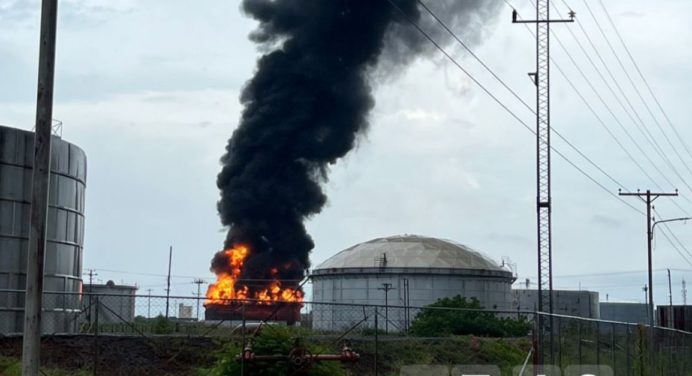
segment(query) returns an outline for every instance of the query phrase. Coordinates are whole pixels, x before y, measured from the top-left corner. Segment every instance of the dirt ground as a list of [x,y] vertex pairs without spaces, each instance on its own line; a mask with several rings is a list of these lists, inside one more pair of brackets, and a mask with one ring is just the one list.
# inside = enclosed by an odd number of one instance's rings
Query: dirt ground
[[[96,374],[106,376],[175,375],[195,375],[197,368],[211,366],[215,360],[214,353],[223,346],[212,338],[173,336],[154,336],[146,338],[139,336],[100,336],[96,338],[89,335],[61,335],[42,338],[41,353],[42,365],[62,369],[67,371],[92,370],[96,363]],[[17,358],[21,356],[21,337],[0,337],[0,355]]]

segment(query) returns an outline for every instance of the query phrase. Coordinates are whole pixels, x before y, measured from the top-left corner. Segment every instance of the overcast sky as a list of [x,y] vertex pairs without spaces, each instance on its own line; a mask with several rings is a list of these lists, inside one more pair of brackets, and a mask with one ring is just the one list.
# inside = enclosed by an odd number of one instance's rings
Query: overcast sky
[[[214,280],[208,269],[211,256],[221,247],[225,233],[216,214],[218,161],[240,115],[239,92],[250,77],[259,53],[247,37],[256,24],[242,15],[237,1],[133,0],[61,0],[60,7],[54,117],[64,123],[63,138],[85,149],[88,159],[84,267],[97,269],[98,280],[139,284],[142,292],[163,293],[169,244],[174,246],[173,293],[187,295],[193,291],[192,277]],[[374,83],[377,105],[371,116],[371,128],[349,155],[331,168],[327,207],[307,224],[316,244],[311,260],[314,266],[348,246],[380,236],[409,233],[448,238],[475,248],[498,262],[506,256],[516,263],[519,281],[536,280],[535,221],[535,144],[533,136],[440,53],[420,57],[396,77]],[[568,31],[572,30],[606,78],[610,77],[577,24],[554,25],[553,58],[625,148],[663,190],[679,188],[682,198],[657,200],[656,208],[666,219],[692,213],[692,191],[680,179],[692,179],[692,155],[686,153],[646,89],[609,24],[598,0],[587,0],[627,70],[622,71],[582,0],[567,0],[647,129],[639,129],[612,95]],[[602,299],[643,302],[646,264],[645,218],[600,188],[555,154],[553,166],[554,275],[557,288],[600,290]],[[692,144],[688,115],[692,75],[692,4],[688,1],[607,0],[607,7],[629,48],[681,137]],[[34,122],[39,18],[39,0],[0,0],[0,123],[30,130]],[[554,65],[552,87],[552,126],[627,189],[658,189],[608,134]],[[524,26],[511,24],[511,8],[503,5],[487,23],[475,52],[529,104],[535,103],[534,88],[526,74],[535,66],[535,42]],[[692,266],[659,234],[654,255],[656,302],[668,302],[666,268],[672,268],[674,302],[681,303],[681,279],[692,281]],[[532,128],[536,124],[532,115],[457,45],[448,45],[450,53]],[[554,146],[615,195],[619,187],[555,137]],[[557,43],[560,39],[584,73],[661,174],[632,143]],[[669,225],[687,249],[692,249],[692,223]],[[623,72],[630,74],[665,133],[661,132]],[[647,130],[674,166],[677,174],[643,137]],[[529,1],[512,1],[526,19],[534,15]],[[632,197],[626,201],[642,212],[646,206]],[[567,10],[563,1],[553,1],[563,15]],[[667,143],[666,135],[687,165]]]

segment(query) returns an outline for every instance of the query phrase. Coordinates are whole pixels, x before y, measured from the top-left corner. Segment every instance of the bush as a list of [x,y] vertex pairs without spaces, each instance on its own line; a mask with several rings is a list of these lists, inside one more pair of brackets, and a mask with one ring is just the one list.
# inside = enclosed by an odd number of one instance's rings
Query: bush
[[[310,367],[306,373],[296,372],[295,368],[285,360],[280,362],[244,363],[244,371],[245,375],[262,376],[274,376],[302,374],[313,376],[341,376],[347,373],[339,362],[328,362],[316,363]],[[288,355],[297,340],[304,343],[298,332],[286,326],[264,326],[253,342],[253,352],[257,355]],[[234,358],[241,354],[241,346],[237,344],[230,344],[222,352],[216,365],[207,375],[212,376],[228,376],[241,374],[241,364]],[[335,350],[327,350],[324,346],[310,345],[304,345],[312,354],[327,353],[333,353]]]
[[[514,319],[497,317],[495,313],[481,311],[482,307],[477,299],[473,298],[469,301],[459,296],[451,298],[443,298],[428,306],[434,309],[424,309],[416,315],[411,325],[411,333],[420,336],[476,335],[481,336],[504,337],[515,337],[527,335],[531,327],[525,317]],[[449,310],[433,308],[450,308]]]
[[154,320],[152,330],[156,334],[169,334],[174,332],[174,328],[172,324],[162,315],[158,315]]

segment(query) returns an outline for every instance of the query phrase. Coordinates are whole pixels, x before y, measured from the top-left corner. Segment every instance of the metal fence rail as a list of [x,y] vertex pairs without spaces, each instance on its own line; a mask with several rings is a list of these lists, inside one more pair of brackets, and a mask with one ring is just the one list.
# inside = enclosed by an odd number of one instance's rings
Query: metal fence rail
[[[525,367],[528,376],[536,353],[546,349],[534,349],[537,320],[551,315],[526,311],[515,311],[307,302],[281,308],[251,300],[221,302],[222,317],[206,321],[205,298],[177,296],[128,295],[46,292],[43,297],[46,310],[43,316],[44,344],[51,344],[47,353],[48,364],[65,365],[64,354],[52,347],[57,345],[82,349],[69,361],[98,375],[122,374],[131,376],[169,369],[168,374],[192,374],[177,372],[186,367],[211,367],[215,361],[215,353],[226,346],[242,349],[257,332],[263,321],[280,321],[291,325],[307,340],[332,353],[338,353],[345,341],[361,354],[361,360],[349,368],[352,374],[405,374],[410,367],[419,367],[415,374],[451,374],[470,364],[483,365],[488,374],[516,375]],[[650,343],[649,326],[558,315],[552,315],[555,364],[560,370],[585,365],[607,366],[615,376],[654,375],[690,376],[692,368],[692,333],[657,327],[653,329],[654,342]],[[23,290],[0,290],[0,356],[18,357],[22,353],[16,342],[21,339]],[[141,374],[118,363],[138,364]],[[648,356],[649,348],[654,351],[653,364]],[[128,352],[133,346],[138,351],[136,356]]]
[[[650,335],[651,328],[645,325],[592,319],[558,315],[553,315],[555,341],[556,365],[561,368],[573,365],[608,365],[615,375],[650,375],[652,371],[657,375],[692,375],[692,333],[668,328],[654,327],[652,337]],[[540,316],[550,316],[541,312]],[[649,342],[653,337],[654,343]]]

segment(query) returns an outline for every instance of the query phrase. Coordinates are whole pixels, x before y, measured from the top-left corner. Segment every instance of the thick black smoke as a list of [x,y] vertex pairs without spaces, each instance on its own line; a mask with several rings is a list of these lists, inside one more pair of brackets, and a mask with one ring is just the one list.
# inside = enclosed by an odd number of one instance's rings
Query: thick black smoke
[[[243,243],[250,246],[252,253],[245,263],[242,277],[250,279],[271,278],[271,268],[278,268],[281,279],[300,280],[310,265],[308,256],[315,244],[303,225],[306,219],[320,212],[327,199],[320,184],[326,181],[329,167],[353,148],[359,135],[368,128],[368,114],[375,104],[368,79],[378,64],[392,69],[408,61],[410,57],[427,50],[427,44],[387,0],[243,0],[243,12],[260,22],[251,39],[270,51],[259,59],[255,76],[247,83],[240,98],[244,108],[240,123],[228,143],[217,182],[221,195],[218,207],[222,223],[230,227],[225,246]],[[434,7],[446,15],[455,14],[452,24],[465,23],[475,39],[486,16],[497,2],[484,0],[434,0]],[[430,24],[430,19],[422,18],[416,0],[395,0],[396,4],[413,19]],[[223,272],[228,264],[224,254],[218,253],[212,261],[212,271]],[[432,34],[438,37],[442,35],[438,29]]]

